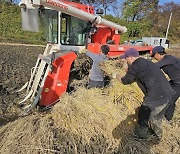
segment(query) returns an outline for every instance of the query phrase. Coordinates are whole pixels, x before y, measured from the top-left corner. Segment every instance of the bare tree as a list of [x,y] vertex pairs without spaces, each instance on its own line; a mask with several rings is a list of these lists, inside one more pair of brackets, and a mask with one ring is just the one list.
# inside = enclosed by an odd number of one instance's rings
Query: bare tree
[[91,5],[95,7],[95,9],[99,8],[103,8],[104,12],[105,16],[106,15],[108,10],[112,7],[113,7],[114,2],[115,3],[118,3],[117,0],[81,0],[82,3]]
[[80,3],[81,1],[84,5],[85,4],[89,5],[94,6],[95,2],[95,0],[80,0]]
[[112,4],[112,11],[115,17],[120,18],[122,15],[123,5],[123,1],[121,1],[118,3],[116,2]]
[[123,15],[124,19],[129,20],[127,21],[132,21],[139,20],[143,18],[146,18],[149,14],[151,12],[157,8],[158,6],[158,4],[159,0],[126,0],[123,4]]
[[150,22],[151,20],[151,26],[153,27],[151,31],[152,36],[153,35],[160,34],[161,36],[165,36],[169,19],[171,12],[172,14],[172,18],[169,31],[169,35],[170,37],[175,39],[176,37],[180,38],[180,30],[179,32],[180,26],[180,20],[179,22],[180,16],[180,4],[177,4],[173,2],[169,3],[164,3],[166,4],[159,6],[149,17]]

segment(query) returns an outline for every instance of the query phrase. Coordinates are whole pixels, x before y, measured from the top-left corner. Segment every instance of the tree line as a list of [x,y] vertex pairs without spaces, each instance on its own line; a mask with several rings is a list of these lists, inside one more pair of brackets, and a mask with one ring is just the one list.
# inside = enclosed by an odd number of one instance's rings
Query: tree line
[[[79,0],[79,2],[86,4],[95,6],[95,8],[103,8],[105,14],[105,18],[124,25],[128,28],[128,32],[124,35],[124,39],[132,38],[136,38],[144,36],[165,37],[166,32],[170,15],[172,12],[172,17],[169,32],[169,36],[168,34],[169,39],[176,41],[179,41],[180,37],[180,4],[173,2],[167,3],[160,5],[159,4],[159,0],[125,0],[120,2],[116,0]],[[113,17],[112,19],[112,14],[108,15],[107,12],[111,7],[113,11]]]
[[[169,19],[170,14],[172,13],[172,18],[169,31],[168,38],[169,39],[177,42],[180,38],[180,4],[172,2],[163,4],[164,5],[159,5],[159,0],[126,0],[122,1],[114,0],[71,0],[74,2],[79,2],[85,4],[90,5],[95,7],[95,10],[99,8],[103,9],[104,13],[103,18],[107,18],[106,19],[121,25],[126,26],[128,30],[127,33],[123,34],[121,38],[122,43],[124,40],[131,39],[135,39],[140,38],[144,36],[165,37],[167,27]],[[6,0],[9,4],[9,1],[14,4],[14,3],[18,4],[18,0]],[[0,33],[2,33],[2,28],[2,24],[0,24]],[[10,20],[5,17],[4,16],[3,20]],[[0,13],[0,19],[2,15],[3,14],[5,13]],[[1,6],[0,8],[0,12],[2,12]],[[15,9],[19,11],[19,8]],[[39,39],[44,37],[38,37]],[[0,0],[1,1],[6,1],[4,0]],[[109,13],[110,8],[111,12]],[[16,18],[18,18],[17,16],[16,14]],[[8,28],[3,28],[6,29]]]

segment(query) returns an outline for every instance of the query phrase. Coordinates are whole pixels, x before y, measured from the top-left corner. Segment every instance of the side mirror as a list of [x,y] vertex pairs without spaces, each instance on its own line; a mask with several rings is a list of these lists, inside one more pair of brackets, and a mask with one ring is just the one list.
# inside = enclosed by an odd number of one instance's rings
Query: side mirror
[[101,15],[105,13],[104,12],[103,9],[97,9],[96,12],[97,15]]

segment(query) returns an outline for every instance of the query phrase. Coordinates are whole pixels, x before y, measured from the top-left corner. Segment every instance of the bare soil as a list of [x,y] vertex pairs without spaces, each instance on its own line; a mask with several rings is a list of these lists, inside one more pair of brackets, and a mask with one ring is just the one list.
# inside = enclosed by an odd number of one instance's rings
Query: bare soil
[[39,54],[43,52],[45,47],[33,46],[6,44],[1,44],[0,47],[0,125],[5,122],[9,121],[10,120],[16,119],[18,108],[16,104],[17,103],[19,98],[17,93],[15,93],[15,91],[22,87],[29,79],[30,77],[31,68],[34,66],[36,61]]

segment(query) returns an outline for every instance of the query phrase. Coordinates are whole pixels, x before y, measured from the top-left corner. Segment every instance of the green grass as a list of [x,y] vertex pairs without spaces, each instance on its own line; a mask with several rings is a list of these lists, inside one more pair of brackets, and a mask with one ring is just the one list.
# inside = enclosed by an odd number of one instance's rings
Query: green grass
[[0,5],[0,42],[15,42],[22,43],[41,44],[45,44],[45,39],[44,39],[42,30],[39,31],[41,32],[36,33],[24,31],[22,31],[21,24],[21,14],[20,9],[17,5],[5,3],[1,2]]

